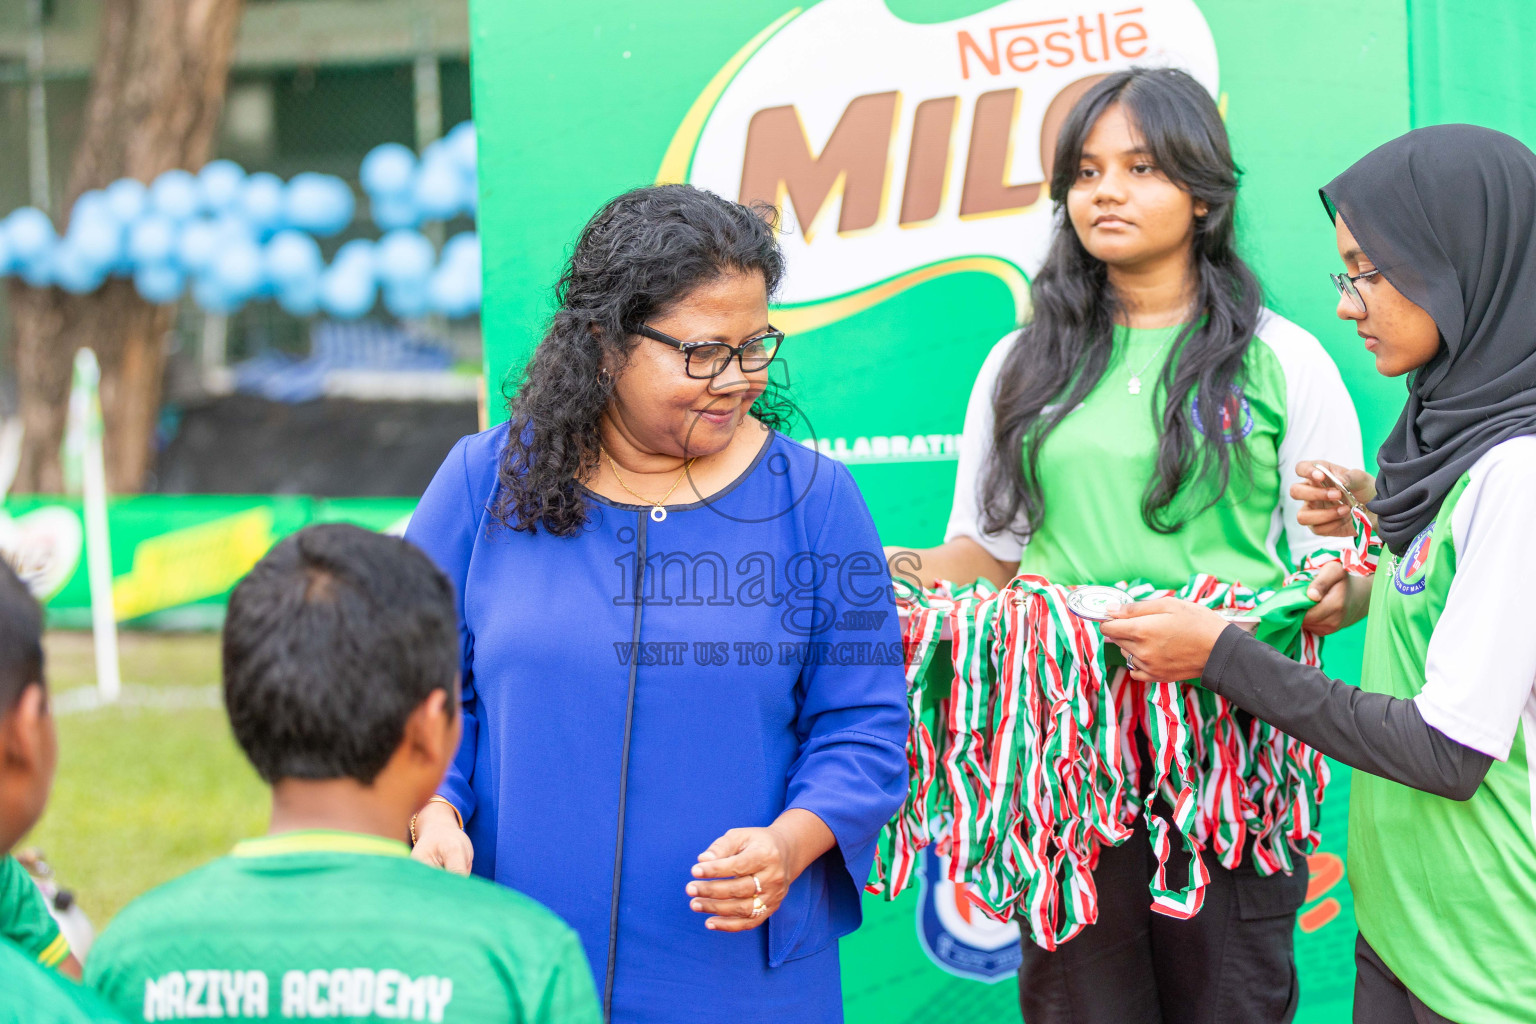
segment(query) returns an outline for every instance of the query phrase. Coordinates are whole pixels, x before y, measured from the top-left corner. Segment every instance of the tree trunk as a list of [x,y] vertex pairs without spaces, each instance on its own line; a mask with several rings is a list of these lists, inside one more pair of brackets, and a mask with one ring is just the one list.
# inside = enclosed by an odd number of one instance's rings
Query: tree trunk
[[[208,158],[221,110],[244,0],[102,0],[100,46],[86,107],[84,130],[73,159],[64,209],[69,209],[80,194],[126,176],[146,182],[173,166],[196,171]],[[112,279],[94,293],[76,296],[56,288],[32,289],[15,277],[10,283],[24,441],[14,489],[18,492],[55,492],[63,488],[59,452],[63,437],[73,357],[79,347],[91,347],[99,358],[109,488],[115,493],[139,491],[151,464],[165,358],[165,339],[175,308],[151,305],[140,298],[130,282]]]

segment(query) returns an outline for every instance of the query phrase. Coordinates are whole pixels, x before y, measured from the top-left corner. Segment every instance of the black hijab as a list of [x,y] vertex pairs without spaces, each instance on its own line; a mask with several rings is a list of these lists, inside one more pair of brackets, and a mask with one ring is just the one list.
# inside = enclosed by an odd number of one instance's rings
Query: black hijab
[[1470,125],[1447,125],[1416,129],[1372,151],[1320,190],[1331,216],[1337,210],[1376,269],[1405,297],[1428,312],[1438,327],[1443,345],[1437,355],[1408,377],[1408,403],[1378,453],[1377,499],[1372,504],[1385,543],[1398,556],[1433,519],[1451,488],[1486,451],[1508,438],[1536,433],[1536,154],[1509,135]]

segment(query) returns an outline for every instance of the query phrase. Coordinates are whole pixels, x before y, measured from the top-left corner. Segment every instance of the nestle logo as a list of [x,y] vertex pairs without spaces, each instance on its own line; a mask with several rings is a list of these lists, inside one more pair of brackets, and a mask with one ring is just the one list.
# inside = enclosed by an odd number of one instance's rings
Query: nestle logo
[[1067,17],[1033,22],[998,26],[987,30],[985,47],[966,31],[958,31],[957,38],[963,79],[971,77],[971,58],[975,58],[981,69],[993,76],[1001,75],[1005,66],[1018,74],[1032,71],[1042,63],[1053,68],[1065,68],[1079,61],[1090,64],[1107,61],[1116,55],[1128,59],[1139,58],[1147,52],[1148,31],[1138,18],[1144,8],[1139,7],[1116,12],[1077,16],[1075,28]]

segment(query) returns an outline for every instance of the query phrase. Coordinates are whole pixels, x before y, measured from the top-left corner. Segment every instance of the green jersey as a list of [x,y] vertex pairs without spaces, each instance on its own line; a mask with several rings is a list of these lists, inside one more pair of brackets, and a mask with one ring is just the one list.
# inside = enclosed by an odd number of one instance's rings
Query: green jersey
[[13,856],[0,857],[0,936],[45,967],[56,967],[68,957],[71,948],[49,910],[45,899],[24,868]]
[[1348,870],[1359,928],[1367,941],[1414,995],[1443,1017],[1482,1024],[1527,1024],[1536,1017],[1536,773],[1529,742],[1536,727],[1536,630],[1531,629],[1528,593],[1536,566],[1536,437],[1518,437],[1486,452],[1449,493],[1435,519],[1392,564],[1378,569],[1372,594],[1361,685],[1366,689],[1414,701],[1425,721],[1448,737],[1496,758],[1472,799],[1459,803],[1360,772],[1351,783]]
[[121,1024],[122,1019],[94,994],[47,967],[39,965],[33,955],[0,937],[0,998],[0,1024]]
[[474,1024],[594,1024],[601,1019],[589,969],[576,934],[550,912],[521,894],[480,878],[456,876],[413,861],[403,843],[372,836],[319,831],[289,833],[244,841],[230,855],[152,891],[126,908],[100,938],[87,961],[87,980],[127,1017],[145,1022],[188,1018],[406,1020]]
[[1157,383],[1181,329],[1114,329],[1114,349],[1103,377],[1079,406],[1067,413],[1043,443],[1037,467],[1045,505],[1043,521],[989,533],[982,522],[984,468],[993,448],[993,395],[1014,336],[999,341],[981,369],[968,406],[947,539],[972,537],[997,558],[1063,585],[1106,584],[1143,579],[1160,588],[1179,588],[1197,571],[1259,589],[1276,586],[1291,566],[1312,550],[1335,545],[1294,523],[1300,504],[1289,497],[1289,481],[1298,460],[1317,457],[1345,465],[1362,465],[1359,427],[1351,400],[1331,359],[1311,334],[1265,310],[1229,401],[1219,410],[1204,410],[1191,398],[1193,418],[1220,417],[1224,437],[1244,444],[1249,461],[1246,466],[1233,459],[1229,486],[1212,507],[1198,512],[1212,494],[1210,481],[1188,483],[1171,508],[1196,513],[1174,534],[1157,533],[1145,524],[1141,509],[1143,493],[1155,475],[1164,397]]

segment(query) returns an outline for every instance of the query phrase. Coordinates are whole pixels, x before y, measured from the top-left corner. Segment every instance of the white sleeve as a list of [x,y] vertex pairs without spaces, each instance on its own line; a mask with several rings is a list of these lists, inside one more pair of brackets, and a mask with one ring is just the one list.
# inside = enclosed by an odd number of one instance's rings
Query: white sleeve
[[1522,715],[1536,713],[1536,629],[1532,628],[1529,595],[1536,572],[1536,534],[1530,526],[1536,519],[1536,437],[1513,438],[1488,451],[1471,469],[1470,480],[1450,519],[1456,554],[1456,569],[1443,610],[1428,645],[1425,686],[1415,699],[1424,721],[1451,738],[1502,761],[1508,758]]
[[1313,551],[1342,548],[1346,539],[1319,536],[1296,521],[1303,504],[1290,496],[1290,486],[1298,480],[1294,471],[1298,461],[1320,459],[1348,467],[1363,467],[1361,433],[1355,407],[1335,364],[1317,339],[1304,329],[1267,309],[1263,311],[1256,334],[1274,352],[1284,373],[1286,388],[1286,427],[1278,451],[1281,491],[1275,537],[1283,529],[1292,561],[1298,563]]
[[999,534],[985,534],[981,528],[980,491],[985,463],[993,444],[993,394],[1002,365],[1012,345],[1015,335],[1010,334],[995,345],[981,367],[968,402],[958,453],[959,459],[952,507],[944,538],[946,542],[961,537],[972,538],[998,560],[1017,564],[1023,553],[1024,543],[1022,532],[1006,531]]

